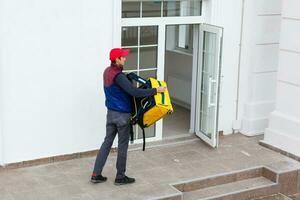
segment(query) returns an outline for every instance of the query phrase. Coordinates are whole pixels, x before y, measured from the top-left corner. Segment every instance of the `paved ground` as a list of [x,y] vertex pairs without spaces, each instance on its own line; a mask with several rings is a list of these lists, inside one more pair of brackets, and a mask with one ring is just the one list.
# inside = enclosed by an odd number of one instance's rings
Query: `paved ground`
[[108,177],[108,182],[94,185],[89,182],[90,175],[92,170],[95,158],[85,158],[45,165],[0,172],[0,200],[28,200],[61,199],[66,200],[70,199],[75,200],[79,199],[90,200],[104,200],[108,199],[113,200],[117,200],[121,199],[132,200],[147,199],[170,194],[177,192],[168,185],[171,183],[178,182],[201,177],[221,173],[262,165],[270,164],[274,162],[284,161],[297,162],[263,147],[258,144],[260,137],[254,137],[250,138],[237,134],[221,138],[220,147],[217,149],[212,149],[198,139],[190,140],[189,141],[161,147],[149,148],[144,152],[140,150],[131,150],[129,154],[127,174],[136,178],[137,182],[135,184],[124,186],[115,186],[113,183],[116,171],[115,169],[116,153],[112,153],[109,158],[103,174]]

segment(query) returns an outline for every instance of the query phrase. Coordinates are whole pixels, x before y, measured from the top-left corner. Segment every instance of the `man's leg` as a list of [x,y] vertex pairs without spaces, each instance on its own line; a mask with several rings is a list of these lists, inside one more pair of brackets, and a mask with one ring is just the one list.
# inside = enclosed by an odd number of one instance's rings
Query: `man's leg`
[[93,175],[100,175],[102,172],[103,168],[105,164],[115,137],[117,132],[117,126],[113,123],[111,123],[112,120],[108,110],[107,118],[106,131],[106,136],[97,155],[94,168]]
[[115,181],[115,185],[121,185],[133,183],[135,182],[135,178],[131,178],[125,175],[126,167],[127,155],[129,140],[130,130],[131,126],[129,122],[125,125],[116,127],[118,128],[118,147],[117,166],[117,173]]
[[116,177],[117,179],[124,178],[125,176],[126,167],[127,155],[128,147],[129,143],[130,131],[130,113],[120,113],[117,119],[119,121],[116,121],[118,134],[118,151],[116,167],[117,169],[117,173]]
[[117,170],[117,174],[116,178],[118,179],[126,177],[125,176],[126,167],[127,155],[128,148],[130,133],[130,127],[131,125],[129,123],[123,126],[119,127],[118,128],[118,147],[117,164],[116,163]]

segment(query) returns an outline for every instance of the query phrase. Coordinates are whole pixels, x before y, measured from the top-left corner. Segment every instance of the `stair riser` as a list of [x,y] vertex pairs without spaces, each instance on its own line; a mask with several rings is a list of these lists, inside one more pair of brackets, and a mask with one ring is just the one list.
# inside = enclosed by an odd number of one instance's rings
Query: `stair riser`
[[247,179],[262,176],[267,178],[273,181],[274,182],[276,182],[276,173],[264,167],[258,167],[260,168],[256,168],[242,171],[230,174],[219,175],[212,177],[196,180],[184,183],[178,184],[173,185],[176,189],[182,192],[188,192],[214,186],[229,183]]
[[234,193],[230,194],[225,194],[221,196],[202,199],[200,200],[249,200],[266,196],[272,195],[278,193],[279,193],[280,188],[278,184],[274,184],[274,185],[253,189],[242,191],[238,191]]

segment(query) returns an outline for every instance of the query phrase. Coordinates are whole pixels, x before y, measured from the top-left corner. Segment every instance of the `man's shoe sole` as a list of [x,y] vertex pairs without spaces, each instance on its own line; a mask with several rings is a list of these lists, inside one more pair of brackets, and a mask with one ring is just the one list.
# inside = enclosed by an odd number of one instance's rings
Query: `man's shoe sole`
[[95,184],[100,183],[106,182],[106,180],[101,180],[103,181],[99,180],[90,180],[91,182]]
[[117,186],[124,185],[135,183],[135,180],[134,182],[126,183],[116,183],[116,182],[113,184]]

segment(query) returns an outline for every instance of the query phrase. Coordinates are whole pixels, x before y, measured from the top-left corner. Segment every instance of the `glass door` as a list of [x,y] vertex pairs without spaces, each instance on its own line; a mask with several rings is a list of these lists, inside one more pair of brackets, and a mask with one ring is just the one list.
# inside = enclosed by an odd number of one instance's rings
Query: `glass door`
[[198,77],[196,82],[197,86],[196,95],[196,123],[195,129],[196,135],[213,147],[218,147],[218,120],[219,98],[220,78],[221,64],[220,66],[221,54],[222,28],[206,24],[202,24],[199,28],[199,54],[197,76]]

